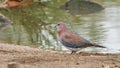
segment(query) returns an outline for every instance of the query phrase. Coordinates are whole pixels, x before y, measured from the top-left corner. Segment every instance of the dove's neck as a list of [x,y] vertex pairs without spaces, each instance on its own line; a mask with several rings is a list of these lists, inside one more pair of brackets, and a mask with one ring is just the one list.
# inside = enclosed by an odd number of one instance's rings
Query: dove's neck
[[62,37],[63,34],[69,31],[66,29],[58,31],[59,37]]

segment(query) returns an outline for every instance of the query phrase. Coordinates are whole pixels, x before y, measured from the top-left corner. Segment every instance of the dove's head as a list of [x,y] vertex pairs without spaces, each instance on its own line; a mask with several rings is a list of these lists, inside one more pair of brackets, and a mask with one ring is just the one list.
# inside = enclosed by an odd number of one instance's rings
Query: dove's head
[[60,22],[56,25],[57,29],[58,32],[66,31],[67,29],[67,28],[64,22]]

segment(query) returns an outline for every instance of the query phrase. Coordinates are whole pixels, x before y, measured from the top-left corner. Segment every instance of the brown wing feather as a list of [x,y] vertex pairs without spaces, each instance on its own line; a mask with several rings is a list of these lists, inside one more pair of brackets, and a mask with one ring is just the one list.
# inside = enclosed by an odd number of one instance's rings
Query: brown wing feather
[[83,43],[81,42],[86,42],[81,38],[79,37],[74,35],[74,34],[70,32],[67,32],[63,34],[64,36],[64,40],[67,42],[71,41],[72,43],[77,44],[80,42]]

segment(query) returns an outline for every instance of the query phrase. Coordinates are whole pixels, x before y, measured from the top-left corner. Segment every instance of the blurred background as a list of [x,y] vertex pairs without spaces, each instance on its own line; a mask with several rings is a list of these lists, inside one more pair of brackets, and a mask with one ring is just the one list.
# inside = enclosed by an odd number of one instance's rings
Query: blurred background
[[[88,48],[87,51],[98,52],[105,52],[116,53],[120,53],[120,7],[120,0],[68,0],[28,0],[8,0],[6,3],[5,0],[1,0],[0,3],[0,42],[3,43],[8,43],[13,44],[24,45],[39,48],[54,50],[61,51],[66,51],[66,50],[58,41],[56,28],[53,27],[59,22],[62,21],[66,23],[68,27],[68,28],[82,36],[90,41],[104,46],[108,48],[108,49],[105,50],[105,49]],[[17,2],[12,2],[15,1]]]

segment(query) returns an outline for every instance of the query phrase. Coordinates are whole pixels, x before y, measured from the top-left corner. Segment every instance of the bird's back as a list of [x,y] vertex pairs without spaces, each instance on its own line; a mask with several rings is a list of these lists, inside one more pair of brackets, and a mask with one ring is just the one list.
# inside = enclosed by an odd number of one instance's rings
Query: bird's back
[[60,36],[60,41],[63,45],[68,47],[75,48],[87,47],[92,45],[89,41],[83,38],[77,34],[67,31],[68,32],[63,32]]

